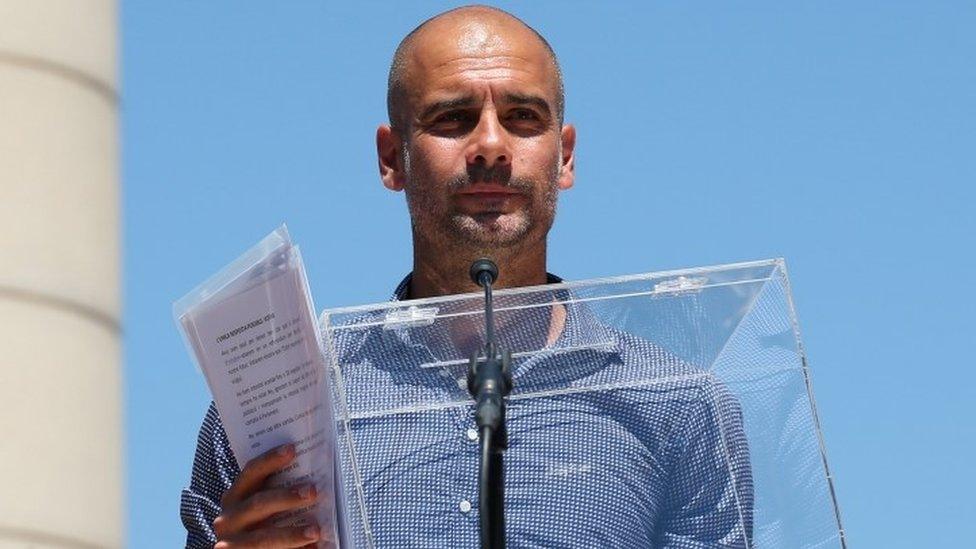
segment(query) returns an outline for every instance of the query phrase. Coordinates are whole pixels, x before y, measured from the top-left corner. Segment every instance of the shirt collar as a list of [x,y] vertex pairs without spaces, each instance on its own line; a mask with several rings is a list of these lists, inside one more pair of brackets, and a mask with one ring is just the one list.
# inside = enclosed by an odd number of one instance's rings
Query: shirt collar
[[[393,301],[402,301],[410,299],[409,292],[412,279],[412,272],[406,275],[396,287],[390,300]],[[546,272],[546,284],[553,284],[563,282],[563,279],[551,273]]]
[[[516,362],[512,373],[519,391],[531,391],[564,386],[597,373],[613,364],[623,362],[626,343],[619,333],[601,322],[586,300],[576,299],[571,288],[561,288],[556,291],[555,299],[566,304],[566,322],[561,334],[549,352],[542,352]],[[409,329],[373,329],[361,332],[343,345],[345,356],[343,360],[351,363],[366,360],[395,378],[395,383],[418,386],[440,387],[454,378],[441,376],[443,369],[427,368],[403,368],[405,364],[432,364],[444,359],[443,353],[435,353],[431,345],[438,346],[438,338],[433,338],[421,327]],[[410,279],[408,274],[397,287],[392,299],[395,303],[407,297]],[[549,274],[546,279],[552,283],[562,282],[559,277]]]

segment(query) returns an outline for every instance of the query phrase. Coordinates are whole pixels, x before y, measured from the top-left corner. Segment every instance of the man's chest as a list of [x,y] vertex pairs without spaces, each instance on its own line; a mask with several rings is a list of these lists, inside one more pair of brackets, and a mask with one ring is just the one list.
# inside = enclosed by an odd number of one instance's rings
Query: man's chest
[[[680,403],[693,396],[693,390],[671,388],[664,390],[655,389],[581,392],[510,401],[508,409],[509,448],[505,453],[505,502],[508,540],[511,547],[552,547],[585,546],[648,547],[667,504],[669,463],[668,443]],[[348,438],[354,450],[359,487],[351,497],[362,498],[370,531],[376,547],[453,547],[478,546],[478,439],[471,407],[457,406],[353,420],[349,424]]]

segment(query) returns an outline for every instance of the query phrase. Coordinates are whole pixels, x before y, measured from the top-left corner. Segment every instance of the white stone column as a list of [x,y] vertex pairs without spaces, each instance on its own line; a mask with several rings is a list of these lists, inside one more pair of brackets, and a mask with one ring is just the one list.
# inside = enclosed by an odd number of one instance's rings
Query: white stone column
[[111,0],[0,0],[0,547],[122,547],[123,539],[122,397],[120,349],[119,202],[117,116],[117,4]]

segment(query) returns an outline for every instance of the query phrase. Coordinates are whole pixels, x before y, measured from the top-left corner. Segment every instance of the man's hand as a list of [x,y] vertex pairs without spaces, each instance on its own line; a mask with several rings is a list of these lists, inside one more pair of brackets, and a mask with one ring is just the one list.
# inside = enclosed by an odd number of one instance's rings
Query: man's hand
[[218,541],[213,549],[236,549],[253,548],[257,549],[315,547],[321,535],[320,527],[316,526],[293,527],[281,528],[272,526],[269,519],[276,514],[308,507],[316,501],[317,494],[314,486],[309,484],[300,485],[289,488],[266,488],[265,484],[268,477],[288,466],[296,458],[294,446],[289,444],[278,447],[248,462],[237,479],[224,495],[221,501],[222,511],[213,524]]

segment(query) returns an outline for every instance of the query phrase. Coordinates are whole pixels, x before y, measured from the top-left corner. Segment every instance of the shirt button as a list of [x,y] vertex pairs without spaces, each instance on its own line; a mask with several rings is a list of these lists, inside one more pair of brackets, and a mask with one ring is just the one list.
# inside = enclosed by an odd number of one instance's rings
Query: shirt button
[[459,388],[467,390],[467,379],[465,378],[458,378],[457,381]]
[[459,504],[459,508],[462,513],[467,513],[471,511],[472,507],[472,505],[468,500],[464,499],[465,500],[461,500]]
[[466,431],[466,433],[468,440],[473,441],[477,441],[479,437],[477,430],[473,428],[471,428]]

